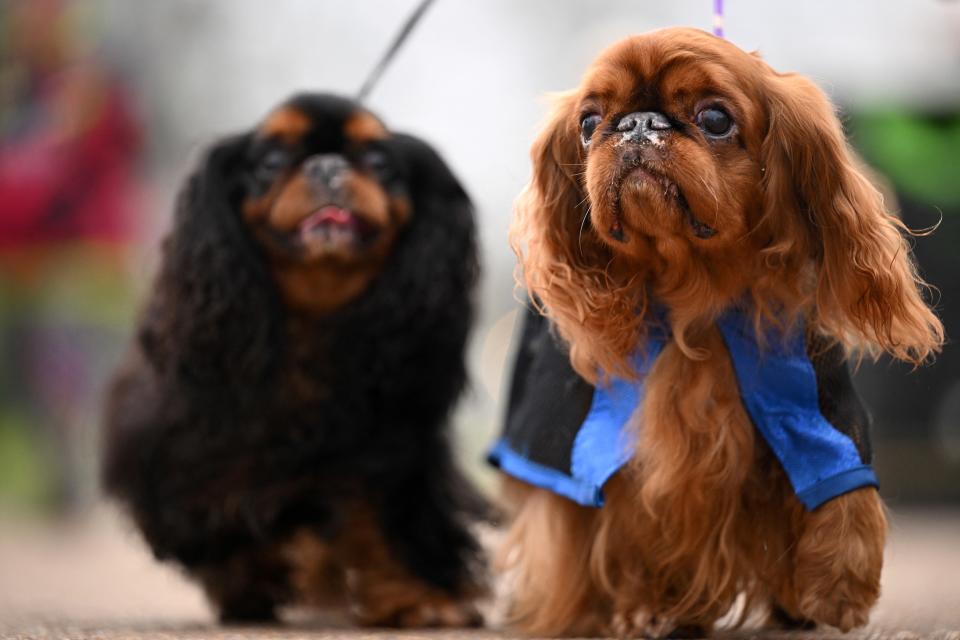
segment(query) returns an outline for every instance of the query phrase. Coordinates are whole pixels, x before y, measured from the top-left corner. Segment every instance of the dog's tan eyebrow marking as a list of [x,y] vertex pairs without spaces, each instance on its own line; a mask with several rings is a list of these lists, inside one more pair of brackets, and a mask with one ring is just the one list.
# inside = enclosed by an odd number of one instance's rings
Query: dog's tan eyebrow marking
[[310,120],[308,116],[300,111],[291,107],[282,107],[269,114],[257,130],[262,137],[276,137],[289,144],[295,143],[310,129]]
[[349,117],[344,124],[344,132],[347,137],[356,142],[365,142],[373,140],[380,140],[388,137],[388,133],[385,127],[376,117],[369,113],[364,111],[358,111]]

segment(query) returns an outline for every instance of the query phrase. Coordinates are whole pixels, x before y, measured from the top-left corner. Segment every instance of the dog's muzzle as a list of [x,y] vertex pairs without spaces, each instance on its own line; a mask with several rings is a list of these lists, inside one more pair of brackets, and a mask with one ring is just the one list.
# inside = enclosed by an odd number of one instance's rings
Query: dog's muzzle
[[345,185],[347,174],[350,169],[350,165],[344,157],[338,154],[319,154],[309,157],[303,164],[303,172],[316,196],[322,201],[343,202],[346,196]]

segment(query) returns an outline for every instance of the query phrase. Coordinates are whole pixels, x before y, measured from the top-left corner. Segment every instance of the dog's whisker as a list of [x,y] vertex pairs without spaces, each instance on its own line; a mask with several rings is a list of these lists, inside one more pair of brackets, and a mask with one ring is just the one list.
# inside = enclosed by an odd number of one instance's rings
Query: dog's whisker
[[719,212],[720,202],[719,197],[715,189],[708,184],[705,179],[702,175],[697,175],[698,178],[705,188],[715,201],[715,213],[714,220],[715,226],[719,219]]
[[[589,205],[586,210],[582,219],[578,235],[578,249],[581,256],[583,256],[582,241],[582,237],[585,226],[591,211]],[[584,201],[587,199],[585,197]],[[583,201],[580,204],[582,205]]]

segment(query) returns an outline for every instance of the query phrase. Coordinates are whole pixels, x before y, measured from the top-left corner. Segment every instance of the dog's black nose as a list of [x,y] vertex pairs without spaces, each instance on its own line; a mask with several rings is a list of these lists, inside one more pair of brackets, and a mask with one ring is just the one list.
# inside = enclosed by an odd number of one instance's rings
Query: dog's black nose
[[617,130],[621,132],[628,132],[633,137],[645,136],[652,132],[667,130],[673,128],[669,120],[664,114],[657,112],[633,112],[621,118],[617,126]]
[[313,185],[334,190],[340,187],[344,176],[349,168],[349,164],[345,158],[338,154],[317,154],[306,159],[303,165],[303,173]]

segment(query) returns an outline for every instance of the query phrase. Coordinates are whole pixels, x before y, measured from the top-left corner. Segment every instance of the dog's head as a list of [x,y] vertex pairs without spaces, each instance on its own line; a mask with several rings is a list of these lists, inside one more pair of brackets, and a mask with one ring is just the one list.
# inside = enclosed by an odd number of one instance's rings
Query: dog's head
[[331,95],[298,95],[271,112],[249,137],[244,159],[245,189],[239,212],[271,262],[279,285],[291,304],[322,312],[335,308],[359,294],[376,274],[412,213],[409,166],[393,135],[377,117],[351,101]]
[[832,105],[817,87],[798,75],[777,73],[760,59],[721,39],[693,29],[668,29],[622,40],[600,54],[576,90],[559,96],[552,116],[532,151],[534,175],[519,204],[512,234],[528,284],[571,343],[574,365],[590,377],[598,367],[626,374],[626,359],[642,332],[643,312],[651,298],[668,307],[681,346],[687,329],[708,323],[725,307],[744,298],[753,303],[760,320],[783,320],[807,313],[817,327],[853,348],[884,348],[897,357],[918,363],[942,342],[942,327],[918,295],[918,280],[897,220],[885,212],[881,195],[865,177],[845,141]]
[[410,205],[401,167],[390,146],[391,135],[377,117],[347,100],[326,96],[297,96],[272,112],[256,129],[247,152],[249,189],[242,205],[243,218],[257,231],[273,255],[301,263],[337,262],[347,264],[362,262],[383,251],[410,213]]
[[171,233],[166,241],[160,274],[142,332],[143,344],[160,369],[190,373],[191,380],[262,379],[279,356],[286,319],[294,315],[310,323],[339,326],[375,308],[433,323],[441,312],[468,316],[463,312],[476,272],[472,206],[462,186],[438,154],[419,138],[389,130],[378,118],[351,100],[327,94],[304,94],[293,97],[271,112],[251,131],[221,140],[211,148],[181,193]]

